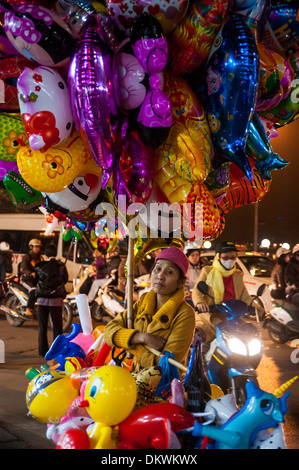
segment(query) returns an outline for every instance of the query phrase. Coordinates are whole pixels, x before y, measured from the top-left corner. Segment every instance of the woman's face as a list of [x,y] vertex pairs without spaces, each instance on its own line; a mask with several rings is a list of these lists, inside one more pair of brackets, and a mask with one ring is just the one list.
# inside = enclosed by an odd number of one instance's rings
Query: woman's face
[[177,268],[176,264],[171,261],[162,259],[157,261],[152,271],[151,278],[151,282],[152,288],[156,294],[165,295],[171,295],[179,288],[183,287],[184,281],[180,277],[179,269]]
[[191,264],[195,265],[199,262],[200,256],[199,251],[195,251],[193,252],[189,255],[188,259]]

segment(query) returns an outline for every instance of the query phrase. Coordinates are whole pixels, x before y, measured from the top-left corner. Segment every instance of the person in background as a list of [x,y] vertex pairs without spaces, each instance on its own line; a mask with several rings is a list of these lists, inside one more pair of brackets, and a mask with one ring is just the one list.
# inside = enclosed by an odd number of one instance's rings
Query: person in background
[[285,274],[286,292],[287,298],[289,301],[299,307],[299,244],[296,244],[292,250],[292,255],[290,260],[285,270]]
[[35,267],[38,263],[42,262],[44,258],[40,253],[42,245],[40,239],[31,239],[29,242],[29,252],[23,256],[21,263],[21,280],[31,287],[29,294],[27,306],[26,311],[26,315],[28,319],[32,319],[32,311],[34,307],[35,302],[35,298],[36,276]]
[[185,285],[185,296],[187,302],[193,307],[194,307],[192,300],[192,291],[198,280],[201,268],[200,255],[201,252],[200,248],[192,247],[185,247],[185,252],[189,262],[189,268]]
[[11,274],[13,269],[12,268],[12,250],[10,250],[10,246],[7,242],[3,241],[0,244],[0,282],[3,282],[8,274]]
[[91,266],[91,270],[88,274],[88,276],[80,288],[79,292],[84,293],[88,296],[89,304],[93,301],[99,288],[106,282],[107,273],[106,268],[106,259],[105,257],[106,253],[106,249],[102,245],[98,245],[98,247],[94,250],[93,255],[95,259]]
[[108,345],[128,349],[134,356],[132,363],[132,370],[138,371],[142,368],[146,368],[158,364],[159,358],[144,346],[148,346],[160,351],[167,351],[173,354],[175,360],[183,364],[185,363],[193,338],[195,326],[195,313],[193,308],[185,301],[184,284],[189,265],[188,260],[184,253],[176,247],[165,248],[156,258],[151,275],[151,281],[152,289],[143,295],[133,306],[133,328],[127,328],[127,310],[120,313],[106,325],[104,332],[105,341]]
[[276,263],[271,273],[271,278],[272,282],[271,287],[271,296],[275,299],[285,299],[286,295],[285,288],[286,290],[285,275],[286,268],[291,258],[291,250],[287,250],[286,248],[280,247],[276,252]]
[[192,292],[192,299],[197,311],[196,320],[196,327],[204,343],[212,341],[215,337],[216,331],[216,325],[225,319],[223,315],[209,312],[211,305],[221,303],[222,301],[235,300],[240,300],[244,302],[248,305],[252,305],[252,299],[245,286],[243,279],[243,274],[236,266],[238,251],[234,243],[225,241],[219,243],[216,247],[216,254],[214,258],[212,266],[204,266],[199,274],[198,282],[203,281],[209,286],[208,295],[204,295],[195,285]]
[[44,250],[48,260],[38,263],[35,268],[36,278],[36,296],[38,307],[38,321],[39,325],[38,346],[39,355],[44,357],[49,349],[47,337],[48,320],[50,314],[53,325],[53,340],[63,332],[62,319],[62,312],[63,302],[66,295],[65,285],[68,280],[68,273],[65,264],[56,259],[57,251],[55,245],[50,245]]

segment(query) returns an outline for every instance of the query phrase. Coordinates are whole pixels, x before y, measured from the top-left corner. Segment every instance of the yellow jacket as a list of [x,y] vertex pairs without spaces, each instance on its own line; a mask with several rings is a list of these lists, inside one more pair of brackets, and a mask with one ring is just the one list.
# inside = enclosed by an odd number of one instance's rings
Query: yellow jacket
[[[206,282],[208,274],[212,270],[213,266],[204,266],[201,271],[197,282],[194,287],[192,291],[192,300],[195,307],[196,307],[198,303],[203,303],[207,305],[211,305],[215,303],[208,295],[205,295],[198,290],[197,285],[198,281],[202,281]],[[244,302],[248,305],[252,303],[252,298],[248,292],[245,286],[243,279],[243,273],[237,269],[232,275],[235,294],[235,299],[240,300]],[[208,292],[210,296],[214,297],[212,287],[209,286]]]
[[166,303],[155,313],[156,295],[153,290],[143,295],[133,306],[133,329],[127,329],[126,326],[127,311],[119,313],[116,318],[109,322],[106,326],[104,332],[105,341],[108,345],[126,349],[130,351],[134,356],[131,369],[139,371],[141,367],[146,368],[158,364],[159,358],[147,350],[141,345],[129,345],[130,339],[136,331],[154,334],[166,339],[164,350],[174,354],[174,359],[179,362],[185,365],[186,358],[193,338],[195,326],[195,313],[193,309],[184,299],[184,289],[178,289]]

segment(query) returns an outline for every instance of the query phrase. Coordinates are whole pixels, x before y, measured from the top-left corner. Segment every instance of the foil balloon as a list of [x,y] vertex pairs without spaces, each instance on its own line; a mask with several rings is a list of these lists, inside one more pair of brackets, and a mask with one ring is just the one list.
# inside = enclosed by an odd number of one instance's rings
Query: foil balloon
[[257,110],[258,114],[269,121],[277,128],[284,126],[293,121],[299,117],[299,52],[295,52],[289,59],[288,62],[291,67],[292,75],[292,79],[290,87],[286,97],[283,99],[281,99],[277,105],[265,111]]
[[252,166],[254,176],[253,181],[249,181],[238,167],[232,163],[230,165],[230,184],[225,196],[219,204],[219,208],[226,214],[237,208],[262,200],[268,192],[271,184],[271,180],[264,180],[260,175],[259,171],[254,168],[254,160],[249,160]]
[[145,146],[139,138],[137,132],[131,132],[126,138],[123,144],[123,149],[119,161],[119,168],[124,178],[127,189],[130,196],[130,202],[139,202],[144,203],[148,198],[151,192],[154,169],[154,158],[153,149]]
[[7,57],[0,58],[0,80],[1,86],[0,93],[0,108],[2,111],[13,112],[19,113],[19,105],[18,98],[17,81],[19,77],[22,73],[25,67],[33,67],[33,62],[27,59],[22,56],[11,56]]
[[130,0],[107,0],[107,8],[111,17],[120,30],[129,36],[131,28],[136,18],[144,13],[148,13],[156,18],[162,26],[164,34],[167,34],[171,31],[176,28],[186,13],[189,5],[189,0],[136,0],[133,2]]
[[279,75],[279,71],[277,67],[277,63],[271,52],[267,50],[265,46],[261,43],[257,42],[258,53],[259,55],[260,72],[258,86],[258,94],[255,109],[257,110],[261,109],[262,110],[268,109],[277,104],[281,100],[283,91],[280,86]]
[[7,172],[11,171],[18,172],[18,167],[16,162],[14,161],[8,161],[0,160],[0,181],[3,181]]
[[216,169],[212,169],[204,183],[207,188],[211,194],[218,204],[219,202],[225,195],[230,183],[230,173],[229,164],[230,163],[226,162],[222,164]]
[[105,170],[111,168],[114,157],[118,119],[118,90],[116,69],[112,52],[101,36],[101,30],[95,18],[91,16],[81,31],[75,52],[71,61],[68,80],[72,107],[75,123],[86,144],[90,147],[93,156],[98,165]]
[[28,144],[28,143],[21,117],[19,115],[11,114],[6,114],[2,113],[4,114],[0,114],[0,160],[9,161],[17,161],[17,154],[21,146]]
[[169,135],[167,139],[157,151],[164,159],[166,163],[170,164],[179,176],[187,181],[194,182],[205,180],[211,169],[211,162],[214,153],[213,146],[208,123],[206,119],[205,112],[201,104],[194,93],[189,87],[183,78],[175,76],[168,72],[164,73],[164,89],[170,100],[172,107],[173,121]]
[[299,10],[298,5],[291,5],[286,2],[285,2],[272,6],[269,14],[263,38],[263,42],[269,50],[277,52],[285,57],[288,57],[294,53],[298,47],[299,41],[299,29],[298,14]]
[[14,47],[26,58],[36,62],[41,65],[52,67],[60,67],[68,64],[72,48],[74,44],[74,39],[70,30],[60,17],[48,9],[34,4],[21,4],[16,6],[12,6],[6,2],[0,1],[0,11],[4,12],[4,26],[6,35]]
[[245,153],[245,147],[250,121],[256,101],[257,93],[259,62],[257,48],[251,32],[240,16],[233,14],[222,27],[213,44],[207,64],[207,105],[206,109],[213,141],[215,149],[227,160],[236,163],[246,175],[249,180],[253,179],[252,170]]
[[19,95],[19,104],[25,131],[31,148],[37,150],[44,152],[50,148],[64,143],[71,133],[73,125],[73,121],[68,90],[67,85],[59,73],[54,69],[46,67],[38,67],[33,69],[26,67],[20,76],[17,85]]
[[163,91],[163,78],[161,74],[167,63],[167,55],[168,53],[167,42],[163,35],[161,27],[158,21],[150,15],[144,13],[135,22],[132,28],[131,37],[131,43],[134,54],[142,68],[148,75],[149,87],[137,115],[137,124],[139,137],[145,145],[152,147],[158,146],[166,139],[169,132],[172,121],[172,115],[170,101]]
[[247,155],[255,159],[255,166],[263,179],[270,180],[271,178],[271,171],[282,169],[289,164],[281,158],[275,153],[274,153],[269,140],[264,130],[264,128],[256,112],[254,114],[250,123],[249,131],[246,146]]
[[29,186],[21,176],[20,174],[13,170],[8,170],[5,174],[3,179],[3,183],[8,194],[14,206],[18,208],[27,209],[39,206],[44,203],[44,199],[41,193],[35,190]]
[[269,0],[235,0],[233,6],[232,11],[237,14],[242,15],[244,21],[250,28],[257,41],[260,35],[258,28],[259,22],[264,20],[264,16],[268,17],[267,16],[268,12],[268,6]]
[[201,66],[206,63],[213,42],[226,17],[228,5],[228,0],[221,0],[216,2],[213,0],[195,0],[191,5],[187,15],[168,38],[169,50],[169,65],[174,74],[181,75],[192,72]]
[[[63,145],[49,149],[45,152],[32,150],[30,146],[22,146],[19,151],[17,157],[18,168],[22,176],[28,184],[38,191],[45,192],[59,192],[71,184],[77,178],[84,173],[93,174],[101,178],[102,171],[94,161],[89,151],[87,151],[81,138],[75,131],[66,141]],[[84,186],[81,192],[84,195]]]

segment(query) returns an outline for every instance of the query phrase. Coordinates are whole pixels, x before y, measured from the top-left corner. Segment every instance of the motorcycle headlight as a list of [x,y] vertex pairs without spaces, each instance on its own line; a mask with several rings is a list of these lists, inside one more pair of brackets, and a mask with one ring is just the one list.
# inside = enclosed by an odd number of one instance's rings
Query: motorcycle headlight
[[247,351],[246,346],[242,341],[237,338],[229,338],[225,341],[227,341],[228,348],[229,348],[231,352],[237,354],[246,356],[247,355]]
[[256,338],[253,338],[249,343],[248,347],[249,355],[252,356],[259,354],[261,350],[262,345],[260,340]]

